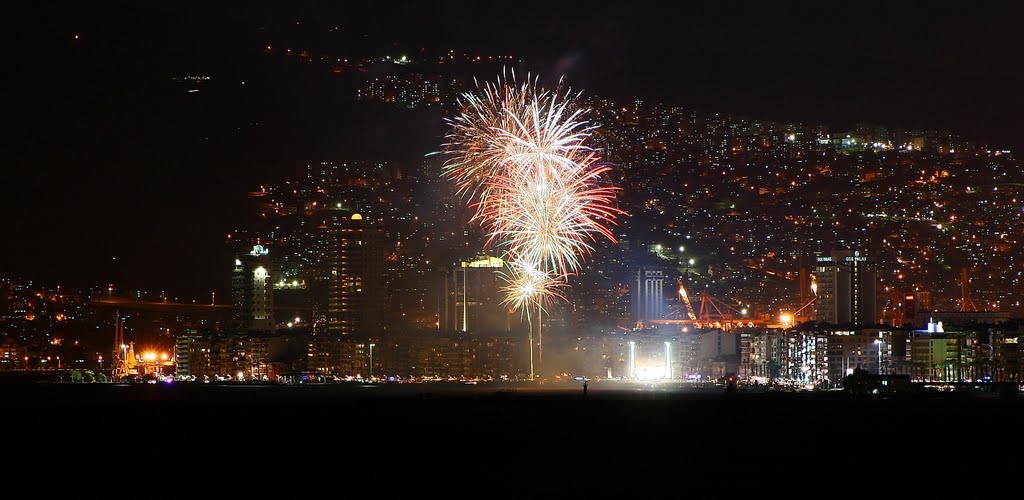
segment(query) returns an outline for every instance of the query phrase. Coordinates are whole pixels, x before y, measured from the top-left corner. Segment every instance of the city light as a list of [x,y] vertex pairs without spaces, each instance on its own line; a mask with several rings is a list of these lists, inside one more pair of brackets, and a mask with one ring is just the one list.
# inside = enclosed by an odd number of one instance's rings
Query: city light
[[[737,86],[771,82],[775,92],[756,92],[777,117],[735,104],[725,109],[670,84],[652,93],[651,76],[686,75],[677,37],[618,46],[671,26],[657,15],[615,24],[623,36],[602,38],[605,58],[581,57],[557,43],[533,43],[529,22],[488,30],[472,24],[517,17],[427,8],[414,21],[432,29],[402,43],[355,18],[337,26],[284,16],[272,25],[244,23],[255,35],[229,30],[198,45],[158,35],[138,40],[58,33],[60,44],[24,44],[37,71],[20,99],[47,112],[22,140],[32,159],[9,172],[12,255],[0,273],[0,369],[6,377],[55,383],[146,382],[173,374],[177,382],[342,383],[362,376],[455,382],[511,381],[547,391],[555,373],[605,387],[653,388],[637,381],[671,380],[716,392],[738,380],[737,390],[890,391],[882,382],[926,390],[1021,392],[1020,352],[1024,294],[1024,172],[1006,116],[1017,94],[974,77],[974,90],[920,72],[937,56],[958,76],[983,70],[943,56],[932,29],[906,49],[906,27],[891,19],[884,29],[853,29],[853,36],[881,37],[880,46],[905,48],[904,80],[933,86],[891,85],[876,107],[893,110],[893,123],[874,123],[870,113],[792,98],[809,72],[789,70],[837,51],[832,43],[804,44],[813,56],[746,66]],[[723,55],[759,36],[765,47],[788,46],[759,32],[772,20],[757,19],[754,27],[731,20],[728,36],[714,36],[719,23],[688,23]],[[563,18],[548,10],[524,9],[566,40],[585,39],[606,23],[576,22],[601,10],[583,8]],[[97,102],[110,117],[93,130],[58,126],[91,116]],[[478,31],[504,40],[497,44],[466,37],[432,40],[435,33]],[[65,161],[51,146],[87,144],[83,161]],[[968,30],[955,39],[978,45],[1006,29]],[[858,95],[861,79],[832,78],[837,95]],[[888,82],[880,65],[861,65],[867,81]],[[989,119],[962,119],[961,107],[991,111]],[[1014,55],[1011,44],[994,44],[980,54]],[[58,9],[51,15],[20,17],[25,23],[74,14]],[[286,114],[247,109],[269,101]],[[98,168],[95,159],[129,165],[133,168]],[[67,85],[68,75],[97,85]],[[932,106],[899,106],[928,97]],[[298,107],[288,89],[305,91]],[[132,64],[109,65],[111,53]],[[595,88],[571,89],[569,78]],[[978,389],[977,380],[1005,384]]]
[[789,314],[783,314],[781,315],[780,316],[780,321],[783,326],[787,328],[791,326],[793,322],[793,316]]
[[651,381],[662,380],[670,378],[669,372],[667,368],[663,366],[639,366],[635,372],[635,378],[646,381]]

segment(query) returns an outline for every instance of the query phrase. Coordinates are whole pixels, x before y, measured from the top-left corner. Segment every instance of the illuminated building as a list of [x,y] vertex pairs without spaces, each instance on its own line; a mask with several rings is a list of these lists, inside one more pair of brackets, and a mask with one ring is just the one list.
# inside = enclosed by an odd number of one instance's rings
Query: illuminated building
[[[574,374],[589,377],[622,378],[644,380],[688,380],[692,381],[717,380],[727,375],[736,374],[739,369],[739,350],[738,335],[717,329],[695,333],[679,330],[671,331],[664,329],[645,329],[631,331],[625,334],[609,333],[571,337],[560,354],[564,366]],[[552,352],[559,352],[560,344],[552,342]]]
[[239,331],[272,331],[275,327],[273,316],[274,307],[271,271],[272,267],[268,249],[260,245],[255,245],[251,252],[236,257],[232,282],[233,320],[234,328]]
[[188,381],[242,380],[274,381],[282,374],[306,365],[305,339],[291,334],[278,334],[256,333],[248,335],[228,334],[217,332],[199,332],[195,330],[187,330],[176,338],[174,357],[176,367],[175,380]]
[[201,338],[195,330],[188,330],[176,337],[174,355],[176,368],[175,373],[176,378],[182,379],[186,379],[192,376],[192,344]]
[[383,338],[367,338],[331,336],[316,336],[311,338],[308,345],[308,369],[316,373],[344,377],[377,377],[385,378],[397,376],[404,378],[417,377],[448,379],[497,379],[501,377],[523,377],[525,364],[516,355],[522,349],[521,340],[508,336],[445,335],[441,336],[414,334],[394,334]]
[[26,358],[28,354],[27,347],[15,345],[4,345],[0,347],[0,370],[9,370],[23,368],[27,366]]
[[829,332],[813,331],[799,331],[792,329],[774,329],[761,331],[742,332],[740,376],[746,379],[766,383],[773,381],[802,386],[816,386],[827,381],[835,383],[842,380],[839,372],[831,375],[828,371],[828,362],[834,358],[829,355],[828,348],[833,345]]
[[660,359],[655,362],[643,362],[644,357],[648,358],[652,355],[641,356],[638,352],[640,347],[637,341],[632,340],[628,342],[629,351],[628,362],[628,374],[629,378],[642,380],[669,380],[673,378],[673,372],[672,368],[673,362],[671,351],[672,342],[668,341],[663,341],[662,346]]
[[894,344],[893,337],[890,331],[869,329],[854,331],[829,331],[827,339],[827,352],[828,380],[834,384],[840,384],[845,376],[853,373],[856,368],[878,375],[890,373],[890,369]]
[[992,340],[992,353],[993,369],[992,379],[996,381],[1024,381],[1024,330],[1016,332],[997,333]]
[[775,382],[807,388],[840,387],[844,378],[858,368],[871,373],[893,373],[898,360],[893,354],[906,352],[898,342],[906,342],[895,337],[891,331],[874,329],[852,330],[825,330],[807,331],[792,329],[769,329],[771,330],[743,332],[740,377],[762,383]]
[[678,339],[677,346],[672,347],[679,350],[678,358],[682,373],[676,374],[676,379],[685,377],[690,380],[704,380],[719,379],[728,374],[736,374],[739,370],[740,350],[739,335],[720,329],[711,329],[690,333],[681,333],[674,336]]
[[922,316],[916,324],[925,325],[927,320],[939,322],[940,321],[951,326],[965,326],[973,324],[1000,324],[1010,321],[1011,317],[1010,311],[934,311]]
[[[416,73],[407,73],[403,74],[389,74],[369,81],[366,86],[357,90],[357,96],[359,100],[380,102],[392,104],[407,108],[420,108],[440,105],[450,101],[455,94],[458,82],[437,74],[427,75]],[[396,64],[401,64],[399,59],[395,59]]]
[[911,375],[915,381],[932,381],[963,381],[962,369],[964,364],[962,359],[964,338],[961,334],[940,332],[918,332],[910,339],[911,349]]
[[781,379],[785,347],[784,338],[781,331],[750,331],[741,333],[741,353],[740,376],[745,379],[765,381]]
[[635,323],[647,320],[662,319],[665,315],[665,296],[664,291],[666,277],[664,271],[646,268],[640,268],[636,272],[634,289],[632,293],[633,303],[633,318]]
[[386,307],[386,292],[383,277],[384,263],[383,230],[372,224],[359,213],[338,220],[330,229],[332,243],[331,270],[328,301],[328,333],[344,335],[354,334],[369,335],[380,333],[383,329]]
[[464,261],[447,273],[444,289],[445,303],[440,328],[445,331],[494,334],[509,331],[509,310],[501,304],[503,298],[501,290],[503,283],[500,275],[505,269],[504,261],[497,257],[481,256],[472,261]]
[[840,250],[832,252],[830,256],[818,256],[817,261],[816,273],[818,302],[818,318],[826,323],[835,324],[872,325],[877,323],[876,304],[876,273],[875,264],[859,251]]

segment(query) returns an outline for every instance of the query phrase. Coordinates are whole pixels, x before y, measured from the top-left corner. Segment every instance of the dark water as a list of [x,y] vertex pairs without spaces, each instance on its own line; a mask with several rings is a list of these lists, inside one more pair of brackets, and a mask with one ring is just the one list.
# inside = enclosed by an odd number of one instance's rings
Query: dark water
[[[907,468],[981,467],[989,481],[1012,477],[1024,451],[1024,399],[952,395],[879,399],[847,397],[837,393],[726,393],[720,389],[682,390],[673,387],[614,384],[590,382],[586,399],[579,384],[533,387],[500,384],[347,384],[296,386],[187,384],[16,384],[3,386],[3,428],[16,466],[80,456],[82,468],[67,471],[87,478],[102,474],[111,463],[141,467],[134,474],[166,480],[166,475],[144,471],[215,471],[237,475],[264,469],[279,487],[306,476],[321,482],[356,466],[366,476],[386,481],[393,493],[419,491],[423,483],[387,480],[390,474],[413,474],[428,481],[456,480],[474,484],[486,473],[513,479],[530,471],[594,485],[610,480],[613,486],[639,473],[637,488],[657,487],[655,476],[679,474],[705,486],[732,491],[741,485],[714,479],[715,474],[738,475],[750,480],[775,481],[793,474],[824,478],[875,471],[880,484],[902,485]],[[497,496],[494,490],[473,490],[475,498]]]

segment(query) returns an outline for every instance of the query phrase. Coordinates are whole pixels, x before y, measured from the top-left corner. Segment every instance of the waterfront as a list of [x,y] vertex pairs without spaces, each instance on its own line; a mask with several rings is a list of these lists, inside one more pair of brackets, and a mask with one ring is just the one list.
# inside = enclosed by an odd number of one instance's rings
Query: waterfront
[[[774,478],[813,466],[836,472],[894,470],[911,466],[944,467],[953,462],[983,464],[986,474],[1005,477],[1017,461],[998,458],[1021,447],[1020,418],[1024,413],[1024,398],[986,393],[923,393],[900,397],[857,397],[838,392],[756,392],[742,389],[730,394],[719,387],[697,388],[675,384],[591,382],[585,399],[581,384],[441,383],[377,384],[350,383],[297,385],[251,384],[99,384],[11,383],[3,385],[5,428],[19,430],[7,439],[17,467],[68,459],[79,465],[66,474],[85,474],[124,469],[139,459],[130,481],[143,483],[147,468],[198,468],[242,478],[256,470],[270,470],[278,488],[282,478],[325,484],[332,475],[355,473],[369,478],[418,477],[432,483],[445,476],[470,485],[491,477],[538,469],[545,475],[560,477],[567,470],[594,475],[592,486],[627,479],[601,478],[598,470],[686,472],[688,479],[710,488],[733,487],[697,472],[740,474],[748,480]],[[900,487],[902,475],[885,473],[871,483]],[[413,491],[413,482],[388,480],[388,492]],[[957,458],[947,457],[951,440],[957,442]]]

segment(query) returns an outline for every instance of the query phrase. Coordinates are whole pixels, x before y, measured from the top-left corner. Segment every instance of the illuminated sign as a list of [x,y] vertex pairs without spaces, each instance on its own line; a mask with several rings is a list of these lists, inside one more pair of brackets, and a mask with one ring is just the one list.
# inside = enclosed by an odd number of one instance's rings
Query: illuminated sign
[[253,245],[253,249],[250,253],[250,255],[255,256],[261,256],[269,254],[269,250],[265,248],[261,245]]
[[497,257],[486,257],[475,261],[469,262],[464,261],[461,263],[461,267],[469,267],[478,268],[483,267],[496,268],[500,268],[504,266],[504,263],[502,259]]
[[861,256],[859,251],[854,251],[854,256],[845,258],[845,261],[850,262],[863,262],[867,261],[867,257]]

